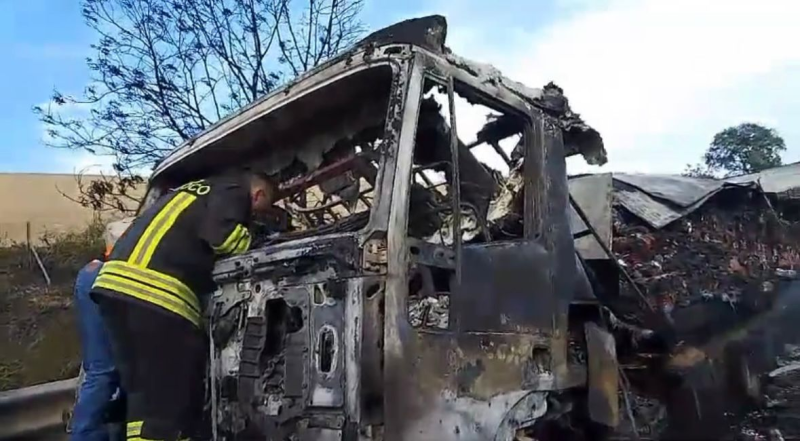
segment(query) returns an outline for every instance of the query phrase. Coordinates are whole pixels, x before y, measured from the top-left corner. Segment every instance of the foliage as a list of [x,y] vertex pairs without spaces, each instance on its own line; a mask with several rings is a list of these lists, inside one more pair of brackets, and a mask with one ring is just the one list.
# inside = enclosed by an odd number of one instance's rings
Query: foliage
[[759,172],[763,170],[782,165],[780,153],[786,150],[784,141],[776,130],[752,123],[744,123],[737,126],[728,128],[716,134],[709,148],[703,156],[704,165],[698,165],[687,169],[687,174],[696,173],[704,173],[708,175],[722,174],[724,176],[733,176]]
[[716,177],[712,171],[708,169],[708,167],[702,164],[696,164],[694,165],[687,165],[682,175],[690,177],[712,179]]
[[353,43],[364,30],[358,19],[364,0],[310,0],[301,6],[290,0],[83,0],[82,13],[87,24],[97,35],[93,57],[86,59],[93,77],[81,98],[55,91],[50,106],[34,108],[47,128],[45,143],[55,147],[81,150],[112,157],[118,179],[81,187],[86,197],[81,203],[98,208],[115,208],[126,199],[128,191],[142,182],[136,174],[156,164],[178,145],[196,135],[233,111],[250,103]]
[[138,174],[126,173],[119,173],[115,176],[108,176],[102,173],[97,177],[86,178],[85,173],[78,173],[75,178],[78,189],[78,196],[74,197],[58,190],[62,196],[85,207],[91,208],[96,212],[111,211],[131,215],[135,214],[140,202],[139,197],[143,192],[135,191],[144,185],[145,180]]
[[103,236],[105,229],[105,223],[97,219],[81,231],[60,233],[46,232],[40,237],[41,245],[37,249],[44,264],[54,281],[63,280],[72,281],[77,273],[86,263],[95,258],[101,258],[105,248],[105,242]]

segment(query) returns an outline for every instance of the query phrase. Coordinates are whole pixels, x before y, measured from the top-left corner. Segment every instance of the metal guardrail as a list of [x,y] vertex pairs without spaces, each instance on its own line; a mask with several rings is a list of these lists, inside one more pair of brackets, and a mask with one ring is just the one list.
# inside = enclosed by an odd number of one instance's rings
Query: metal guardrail
[[50,433],[56,433],[61,429],[64,434],[65,415],[70,411],[75,399],[75,392],[79,379],[73,378],[4,392],[0,392],[0,440],[9,440],[24,437],[35,437],[39,434]]

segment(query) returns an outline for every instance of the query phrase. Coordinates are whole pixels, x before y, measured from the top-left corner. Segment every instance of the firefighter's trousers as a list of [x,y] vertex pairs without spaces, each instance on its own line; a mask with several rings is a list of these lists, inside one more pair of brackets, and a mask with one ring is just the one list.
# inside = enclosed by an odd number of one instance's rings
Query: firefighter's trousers
[[122,386],[126,390],[128,399],[127,414],[127,440],[162,440],[167,441],[197,438],[202,429],[201,425],[205,392],[204,381],[207,345],[203,332],[186,319],[143,301],[94,292],[93,296],[100,306],[101,313],[110,333],[115,361],[119,370]]

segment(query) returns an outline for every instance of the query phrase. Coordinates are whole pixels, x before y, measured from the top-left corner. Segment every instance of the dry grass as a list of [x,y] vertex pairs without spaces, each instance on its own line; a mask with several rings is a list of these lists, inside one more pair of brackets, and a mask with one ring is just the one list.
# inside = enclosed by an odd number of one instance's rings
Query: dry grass
[[72,310],[72,293],[75,276],[82,266],[92,259],[98,257],[103,250],[102,225],[95,222],[79,233],[45,234],[36,248],[52,281],[52,285],[47,286],[44,277],[25,246],[17,244],[8,244],[0,249],[0,355],[0,390],[4,390],[66,378],[76,375],[80,364],[80,353],[74,314]]

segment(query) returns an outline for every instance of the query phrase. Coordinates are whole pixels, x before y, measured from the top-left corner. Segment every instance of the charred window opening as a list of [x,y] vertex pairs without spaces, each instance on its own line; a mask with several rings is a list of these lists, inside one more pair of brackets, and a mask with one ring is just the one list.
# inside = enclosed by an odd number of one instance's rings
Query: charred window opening
[[383,150],[386,146],[384,130],[393,82],[393,70],[387,65],[378,65],[347,75],[308,93],[246,124],[217,143],[206,148],[201,156],[186,158],[180,169],[192,171],[183,175],[177,168],[172,176],[163,178],[168,186],[191,179],[239,170],[244,167],[264,172],[280,182],[279,200],[270,216],[255,220],[254,247],[320,234],[357,231],[367,224],[371,209],[375,202],[374,190],[382,164]]
[[332,372],[337,351],[335,335],[332,329],[328,328],[323,328],[318,335],[317,344],[317,349],[318,369],[320,373],[327,374]]
[[[523,231],[523,194],[524,182],[523,175],[524,135],[527,123],[525,118],[513,112],[501,110],[499,106],[472,91],[465,85],[456,83],[454,98],[459,139],[471,154],[470,158],[474,159],[466,171],[462,164],[462,199],[475,201],[480,210],[477,214],[479,223],[485,224],[485,233],[481,235],[468,235],[465,230],[464,242],[483,242],[521,238]],[[462,218],[462,224],[470,220]]]
[[482,100],[477,96],[470,95],[463,87],[456,87],[454,96],[459,139],[464,143],[480,164],[500,183],[509,176],[512,169],[521,158],[523,153],[523,138],[526,121],[516,114],[502,111],[489,103]]
[[366,297],[367,299],[371,299],[375,297],[378,293],[383,291],[384,289],[384,284],[381,282],[373,282],[367,287],[366,292]]
[[449,328],[450,298],[452,280],[455,274],[453,270],[444,269],[422,265],[418,265],[412,272],[409,282],[408,313],[408,319],[412,327],[432,329],[445,330]]
[[[463,242],[483,242],[522,237],[522,172],[523,140],[526,124],[525,119],[515,113],[501,111],[476,96],[470,95],[465,85],[455,87],[454,104],[458,136],[458,166],[460,177],[460,229]],[[448,247],[453,244],[453,208],[451,187],[453,172],[450,143],[450,123],[449,104],[446,88],[429,79],[424,87],[424,97],[421,103],[415,148],[409,219],[409,236]]]
[[442,245],[452,244],[452,234],[448,222],[452,222],[453,209],[451,183],[454,168],[450,152],[450,134],[448,100],[445,88],[431,80],[427,80],[424,89],[424,98],[421,104],[415,143],[410,196],[409,227],[409,235]]
[[313,290],[313,301],[314,305],[322,305],[325,301],[325,294],[322,289],[319,285],[314,285]]
[[300,331],[304,327],[302,309],[295,306],[290,306],[282,299],[273,299],[267,301],[266,306],[267,328],[262,355],[262,359],[273,357],[281,353],[285,346],[285,339],[286,335]]
[[310,172],[306,169],[283,183],[282,187],[288,195],[277,204],[288,218],[285,226],[290,232],[286,238],[292,238],[327,232],[354,231],[363,227],[368,222],[370,210],[374,204],[374,191],[378,174],[381,133],[373,131],[359,139],[349,139],[338,142],[333,148],[323,156],[323,162],[317,170]]
[[550,372],[552,362],[551,353],[549,346],[536,346],[532,349],[531,356],[531,365],[530,367],[532,372],[538,374],[546,373]]

